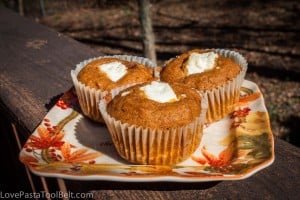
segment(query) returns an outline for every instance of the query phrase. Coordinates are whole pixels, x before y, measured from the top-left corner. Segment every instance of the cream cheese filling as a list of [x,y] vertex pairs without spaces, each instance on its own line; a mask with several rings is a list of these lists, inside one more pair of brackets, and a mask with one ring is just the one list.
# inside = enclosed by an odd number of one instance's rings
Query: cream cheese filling
[[156,81],[152,81],[151,83],[145,86],[139,88],[144,92],[148,99],[150,99],[160,103],[164,103],[177,101],[179,100],[176,95],[171,86],[167,83]]
[[104,72],[108,77],[108,78],[114,82],[118,81],[120,79],[127,74],[127,70],[126,66],[119,62],[109,62],[111,63],[102,64],[98,66],[100,70]]
[[213,69],[215,65],[216,59],[218,58],[218,54],[214,53],[215,52],[197,53],[193,52],[193,53],[189,56],[186,67],[188,76],[189,75],[197,73],[201,73],[207,70]]

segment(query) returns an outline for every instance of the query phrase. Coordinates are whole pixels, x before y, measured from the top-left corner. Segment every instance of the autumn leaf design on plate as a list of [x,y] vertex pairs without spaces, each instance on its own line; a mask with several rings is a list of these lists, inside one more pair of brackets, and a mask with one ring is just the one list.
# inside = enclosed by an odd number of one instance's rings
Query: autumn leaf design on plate
[[26,148],[30,147],[34,149],[47,149],[51,147],[61,148],[60,147],[64,144],[64,140],[63,142],[62,139],[64,136],[64,132],[63,130],[61,131],[57,134],[52,134],[44,127],[40,125],[37,129],[37,130],[39,137],[35,136],[36,135],[31,135],[28,142],[25,145]]
[[28,165],[33,167],[38,165],[38,161],[40,161],[34,157],[27,155],[25,156],[20,157],[20,159],[22,162],[27,164]]
[[240,93],[239,101],[234,105],[237,106],[243,106],[248,105],[249,102],[254,101],[260,97],[261,95],[262,94],[258,91],[259,92],[252,92],[254,91],[250,89],[245,87],[242,87]]
[[200,157],[192,156],[192,159],[197,162],[203,165],[208,164],[208,165],[213,167],[216,166],[225,166],[229,164],[230,164],[236,149],[235,145],[234,144],[236,143],[232,143],[217,156],[214,155],[207,150],[206,146],[203,146],[201,150],[201,152],[204,157]]
[[86,161],[89,161],[89,163],[94,163],[93,160],[94,159],[100,156],[102,154],[99,152],[92,152],[88,153],[89,149],[87,148],[83,148],[76,150],[73,152],[71,152],[71,144],[67,142],[66,142],[62,145],[61,150],[61,154],[64,160],[64,162],[75,163],[82,163]]

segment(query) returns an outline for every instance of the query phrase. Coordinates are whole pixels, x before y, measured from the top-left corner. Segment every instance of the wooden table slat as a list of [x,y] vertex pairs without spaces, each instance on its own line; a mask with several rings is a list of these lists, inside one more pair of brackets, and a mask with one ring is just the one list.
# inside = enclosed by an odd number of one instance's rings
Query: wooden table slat
[[47,107],[47,104],[52,104],[51,100],[69,89],[72,85],[70,76],[70,72],[78,62],[97,55],[92,49],[39,24],[35,23],[28,19],[22,17],[10,11],[0,8],[0,36],[1,40],[0,45],[0,53],[1,59],[0,72],[1,85],[0,89],[1,99],[6,106],[10,108],[15,117],[26,124],[27,128],[32,131],[47,112],[50,106]]

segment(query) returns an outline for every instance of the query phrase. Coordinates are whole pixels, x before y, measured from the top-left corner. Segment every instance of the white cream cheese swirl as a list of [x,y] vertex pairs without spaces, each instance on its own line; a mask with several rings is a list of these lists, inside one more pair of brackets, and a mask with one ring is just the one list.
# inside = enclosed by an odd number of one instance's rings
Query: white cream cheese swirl
[[152,81],[151,83],[142,87],[140,87],[140,91],[141,89],[145,94],[147,97],[147,98],[160,103],[164,103],[177,101],[179,100],[176,95],[171,86],[167,83],[162,82],[158,81]]
[[111,63],[102,64],[98,66],[100,70],[104,72],[108,77],[108,78],[114,82],[118,81],[120,79],[127,74],[127,70],[126,66],[119,62],[109,62]]
[[212,69],[214,68],[217,57],[218,59],[218,54],[214,53],[215,52],[197,53],[194,52],[189,56],[186,67],[187,71],[187,75],[189,75],[197,73],[201,73],[207,70]]

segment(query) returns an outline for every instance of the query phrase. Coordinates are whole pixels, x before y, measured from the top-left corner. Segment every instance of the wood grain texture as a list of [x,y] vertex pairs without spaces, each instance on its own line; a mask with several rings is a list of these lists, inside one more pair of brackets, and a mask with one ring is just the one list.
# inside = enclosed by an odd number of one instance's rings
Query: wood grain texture
[[34,130],[38,123],[52,106],[57,97],[67,90],[72,86],[70,75],[70,70],[74,68],[77,63],[83,60],[97,55],[90,48],[64,36],[59,33],[31,21],[25,18],[22,18],[16,14],[2,8],[0,11],[0,36],[1,40],[0,45],[0,56],[1,60],[0,69],[0,75],[1,85],[0,90],[1,100],[11,111],[17,120],[23,123],[29,131]]
[[[70,71],[74,65],[84,59],[96,56],[92,50],[85,46],[31,21],[4,9],[0,9],[0,56],[1,60],[0,67],[0,107],[13,117],[15,121],[22,125],[27,129],[29,134],[37,126],[47,112],[55,102],[58,96],[71,87]],[[244,180],[236,181],[222,181],[216,182],[194,183],[155,182],[143,183],[136,183],[101,181],[79,181],[65,180],[69,191],[76,192],[82,192],[93,191],[95,199],[300,199],[299,191],[300,179],[300,149],[279,139],[275,138],[275,162],[269,167]]]

